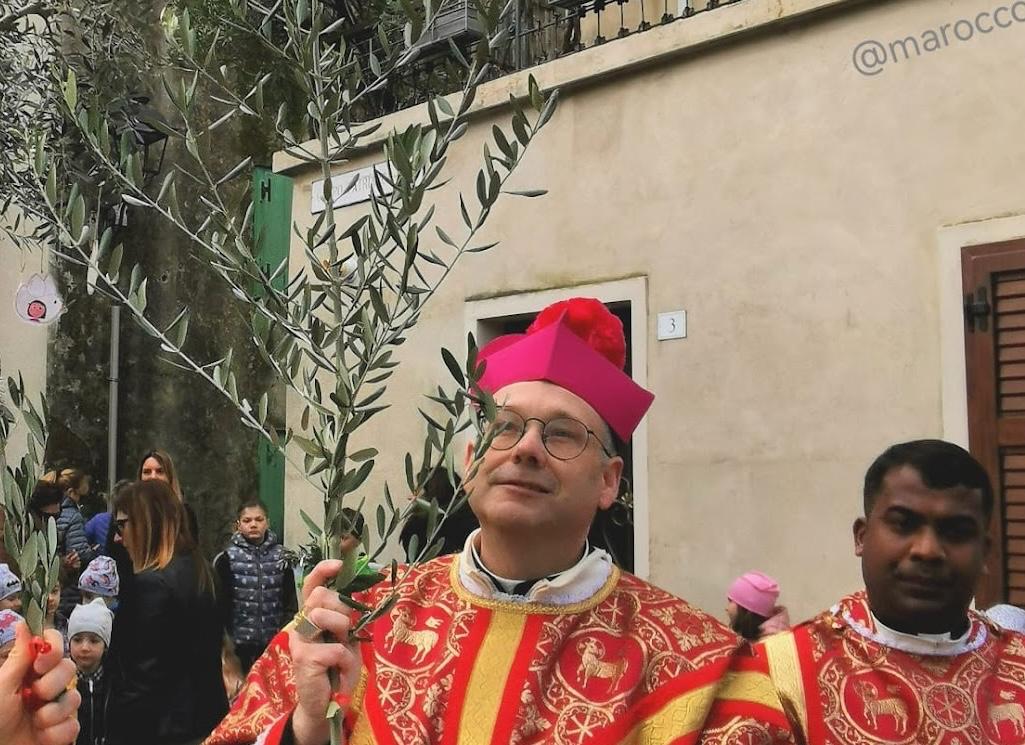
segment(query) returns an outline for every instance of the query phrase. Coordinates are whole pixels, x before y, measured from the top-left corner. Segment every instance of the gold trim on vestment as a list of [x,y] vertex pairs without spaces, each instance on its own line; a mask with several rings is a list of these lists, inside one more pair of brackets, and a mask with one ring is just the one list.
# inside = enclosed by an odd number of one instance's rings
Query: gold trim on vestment
[[485,598],[471,592],[464,587],[459,575],[459,563],[461,557],[457,555],[450,568],[450,580],[454,591],[460,599],[479,607],[525,615],[543,613],[541,614],[561,615],[589,611],[605,600],[615,588],[620,578],[621,572],[619,568],[612,564],[609,577],[598,591],[588,599],[580,602],[564,605],[547,604],[535,602],[521,603]]
[[348,739],[349,745],[374,745],[376,741],[373,736],[372,728],[366,715],[364,703],[368,681],[368,673],[364,665],[361,669],[360,677],[352,694],[350,707],[355,715],[355,722],[353,730]]
[[717,694],[717,698],[724,701],[737,701],[761,705],[783,713],[784,709],[770,679],[761,672],[732,672],[725,675],[722,685]]
[[376,741],[373,734],[372,728],[366,716],[359,716],[356,720],[353,730],[348,739],[348,745],[376,745]]
[[622,741],[620,745],[644,745],[670,742],[694,731],[703,725],[716,693],[717,684],[707,684],[675,698],[666,703],[662,708],[636,725]]
[[791,631],[770,636],[761,642],[766,654],[771,678],[785,711],[790,719],[796,718],[801,730],[802,736],[807,737],[808,729],[808,719],[805,695],[799,662],[795,636]]
[[362,714],[364,707],[364,702],[368,680],[368,673],[365,666],[361,664],[360,676],[351,696],[350,703],[350,710],[354,711],[357,715]]
[[495,613],[492,617],[468,679],[466,690],[461,706],[458,745],[487,745],[492,740],[510,669],[518,653],[527,618],[521,614]]
[[721,684],[711,683],[683,694],[666,703],[661,709],[635,726],[622,741],[620,745],[661,745],[694,732],[704,725],[714,700],[757,704],[782,712],[778,697],[764,674],[756,672],[738,672],[725,675]]

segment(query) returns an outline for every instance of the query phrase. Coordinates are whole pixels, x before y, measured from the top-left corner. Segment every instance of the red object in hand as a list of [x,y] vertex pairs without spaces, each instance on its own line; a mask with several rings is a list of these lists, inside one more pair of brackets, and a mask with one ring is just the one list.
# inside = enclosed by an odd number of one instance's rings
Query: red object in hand
[[333,694],[332,695],[332,700],[340,707],[343,712],[349,708],[351,701],[351,697],[343,692],[338,692]]
[[39,697],[32,688],[32,684],[37,676],[34,667],[34,663],[40,654],[46,654],[52,651],[52,645],[40,637],[33,637],[30,642],[29,650],[31,659],[33,663],[26,674],[21,694],[24,705],[29,711],[35,711],[42,707],[46,702]]

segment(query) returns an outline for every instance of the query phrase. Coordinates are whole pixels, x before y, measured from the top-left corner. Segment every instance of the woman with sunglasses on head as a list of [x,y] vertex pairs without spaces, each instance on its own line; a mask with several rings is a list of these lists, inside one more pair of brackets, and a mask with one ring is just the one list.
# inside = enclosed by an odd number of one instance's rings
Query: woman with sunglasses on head
[[185,509],[167,482],[157,478],[133,483],[119,494],[113,506],[114,532],[130,558],[135,580],[123,588],[112,637],[111,656],[115,672],[110,702],[109,745],[144,743],[156,745],[190,745],[203,739],[227,711],[227,701],[221,678],[220,646],[224,627],[216,608],[213,573],[185,526]]

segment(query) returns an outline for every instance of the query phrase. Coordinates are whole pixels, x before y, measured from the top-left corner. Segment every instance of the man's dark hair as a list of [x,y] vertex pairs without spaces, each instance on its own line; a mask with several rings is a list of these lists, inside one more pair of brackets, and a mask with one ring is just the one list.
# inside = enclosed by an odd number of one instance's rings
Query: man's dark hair
[[42,511],[44,507],[55,504],[59,505],[63,502],[64,494],[63,490],[58,484],[42,481],[38,481],[29,500],[29,508],[37,513]]
[[876,498],[882,491],[884,478],[891,470],[909,465],[918,472],[924,485],[931,489],[938,490],[961,487],[980,491],[984,517],[989,520],[993,512],[994,496],[990,478],[983,466],[967,451],[953,443],[932,439],[905,442],[891,446],[874,461],[866,473],[864,485],[864,508],[866,517],[871,512]]
[[237,511],[237,518],[240,519],[244,511],[251,508],[257,508],[263,511],[264,515],[269,517],[269,510],[265,503],[259,499],[251,499],[241,502]]

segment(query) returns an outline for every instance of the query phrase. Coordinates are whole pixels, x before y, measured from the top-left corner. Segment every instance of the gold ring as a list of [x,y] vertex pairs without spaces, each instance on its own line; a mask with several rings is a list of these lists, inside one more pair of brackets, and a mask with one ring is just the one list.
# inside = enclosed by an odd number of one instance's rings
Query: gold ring
[[[53,702],[61,702],[68,693],[77,689],[77,683],[78,677],[76,673],[69,681],[64,690],[59,693],[56,698],[53,699]],[[74,713],[72,716],[76,716]]]
[[298,634],[308,641],[312,642],[317,640],[319,636],[323,633],[322,629],[314,623],[305,615],[304,610],[300,610],[294,617],[295,629]]

